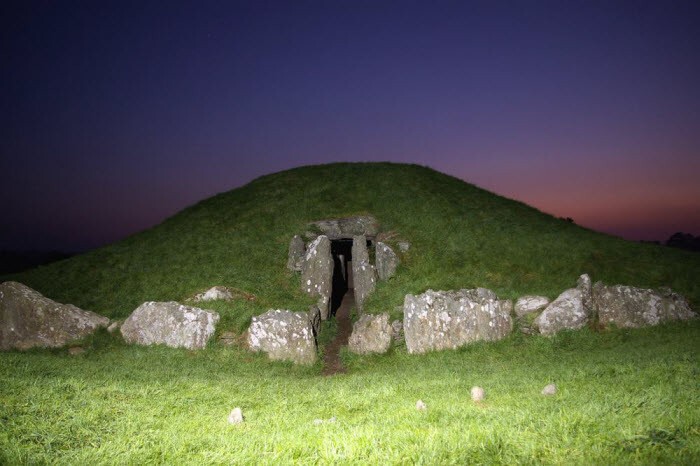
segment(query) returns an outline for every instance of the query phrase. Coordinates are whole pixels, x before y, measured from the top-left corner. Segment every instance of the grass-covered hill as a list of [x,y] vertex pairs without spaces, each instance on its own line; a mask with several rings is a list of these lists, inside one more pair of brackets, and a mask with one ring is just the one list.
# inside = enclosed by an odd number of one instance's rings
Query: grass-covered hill
[[241,299],[229,304],[220,303],[212,305],[224,315],[223,325],[235,330],[243,329],[251,316],[272,307],[302,310],[314,300],[301,294],[298,279],[285,269],[288,242],[293,235],[304,232],[309,221],[369,213],[379,218],[383,231],[412,244],[394,280],[380,284],[368,304],[369,313],[389,310],[397,315],[406,293],[420,293],[428,289],[491,288],[502,298],[514,298],[526,294],[542,294],[552,298],[574,284],[580,273],[589,273],[594,280],[648,287],[669,286],[688,297],[696,310],[700,304],[700,255],[654,245],[636,243],[597,233],[541,212],[522,203],[495,195],[458,179],[421,166],[384,163],[343,163],[299,168],[261,177],[242,187],[205,200],[186,209],[153,228],[109,246],[73,258],[9,277],[35,288],[58,302],[69,302],[113,318],[124,317],[146,300],[182,300],[214,285],[226,285],[256,296],[254,300]]

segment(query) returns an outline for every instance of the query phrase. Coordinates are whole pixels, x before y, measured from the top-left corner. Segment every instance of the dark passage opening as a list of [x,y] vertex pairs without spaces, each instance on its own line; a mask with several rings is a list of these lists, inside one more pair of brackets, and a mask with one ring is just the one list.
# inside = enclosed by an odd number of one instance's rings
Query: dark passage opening
[[352,259],[352,249],[353,239],[340,239],[331,241],[331,253],[334,261],[333,278],[333,282],[331,298],[331,305],[330,314],[334,317],[341,303],[343,298],[348,290],[352,288],[352,269],[350,262]]

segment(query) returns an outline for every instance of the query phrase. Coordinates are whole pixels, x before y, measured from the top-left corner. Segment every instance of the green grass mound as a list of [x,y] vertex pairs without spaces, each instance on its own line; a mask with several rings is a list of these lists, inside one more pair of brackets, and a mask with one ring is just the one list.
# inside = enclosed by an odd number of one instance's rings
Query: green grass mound
[[369,312],[389,312],[398,317],[406,293],[418,294],[431,289],[491,288],[502,298],[514,298],[526,294],[540,294],[552,298],[573,285],[580,273],[589,273],[594,280],[646,287],[668,286],[685,295],[696,308],[700,303],[700,255],[654,245],[635,243],[591,231],[542,213],[522,203],[500,197],[455,178],[421,166],[384,163],[354,163],[303,167],[259,178],[241,188],[209,198],[169,218],[160,225],[112,245],[12,277],[55,300],[76,305],[112,318],[125,318],[143,301],[183,300],[216,284],[238,289],[243,297],[231,303],[206,304],[223,315],[220,327],[241,332],[253,316],[273,307],[304,311],[314,300],[301,293],[299,279],[285,268],[289,240],[295,234],[305,232],[309,221],[371,213],[379,219],[382,230],[413,244],[393,280],[381,283],[366,305]]

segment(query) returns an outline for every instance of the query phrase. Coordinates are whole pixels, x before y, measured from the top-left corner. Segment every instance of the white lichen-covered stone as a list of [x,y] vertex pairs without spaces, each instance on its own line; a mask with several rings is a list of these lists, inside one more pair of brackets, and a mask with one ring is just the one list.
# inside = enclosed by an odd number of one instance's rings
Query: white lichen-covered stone
[[376,247],[376,266],[377,274],[379,279],[385,281],[394,276],[399,263],[399,258],[390,246],[382,242],[377,242]]
[[613,324],[618,327],[632,327],[653,326],[666,321],[679,320],[686,320],[696,317],[685,298],[667,289],[657,291],[621,285],[606,286],[599,282],[593,287],[593,298],[594,304],[598,311],[599,324],[606,325]]
[[146,302],[140,306],[125,320],[120,329],[122,335],[127,343],[143,345],[165,344],[170,347],[182,347],[190,349],[203,349],[215,331],[215,327],[220,318],[218,313],[193,307],[186,306],[176,302]]
[[541,392],[542,395],[547,396],[552,396],[556,394],[557,393],[557,389],[555,384],[549,384],[545,386]]
[[215,286],[202,293],[195,295],[193,300],[196,302],[200,302],[218,300],[224,300],[228,301],[233,299],[233,294],[230,289],[224,286]]
[[473,386],[470,391],[471,397],[474,402],[480,402],[484,400],[485,398],[485,390],[481,387],[477,386]]
[[392,334],[392,328],[389,322],[389,316],[387,312],[379,315],[364,315],[353,325],[353,329],[348,341],[349,350],[354,353],[363,354],[377,353],[382,354],[387,352],[391,346]]
[[293,312],[286,310],[270,310],[263,314],[253,317],[247,333],[247,340],[249,348],[253,351],[262,351],[268,354],[269,358],[273,360],[287,360],[299,364],[312,364],[317,360],[316,343],[311,322],[307,313],[303,312]]
[[511,333],[513,324],[510,314],[512,302],[498,300],[497,296],[490,290],[479,288],[471,290],[447,291],[436,291],[430,290],[418,296],[406,295],[404,302],[404,317],[403,321],[406,344],[409,353],[422,353],[433,350],[454,349],[474,341],[502,339]]
[[0,284],[0,350],[6,350],[15,349],[24,350],[36,347],[61,347],[72,341],[80,339],[90,335],[100,328],[105,328],[110,324],[110,320],[93,312],[84,310],[70,304],[61,304],[43,296],[38,292],[27,286],[17,282],[8,281]]
[[352,253],[352,265],[355,303],[359,314],[364,313],[364,303],[368,296],[374,291],[376,284],[376,274],[375,267],[370,264],[369,255],[367,248],[367,241],[365,236],[360,235],[353,238]]
[[552,335],[562,330],[569,329],[573,330],[582,328],[588,323],[590,316],[590,310],[583,306],[583,294],[579,288],[572,288],[561,293],[553,302],[549,304],[541,314],[537,317],[533,323],[540,333],[547,336]]
[[240,424],[244,422],[244,419],[241,408],[237,407],[230,412],[228,419],[229,424]]
[[521,317],[525,315],[543,310],[550,303],[549,299],[543,296],[525,296],[518,298],[515,304],[515,312],[516,316]]
[[311,296],[318,297],[317,305],[321,312],[322,321],[328,318],[332,286],[334,263],[331,253],[331,242],[326,236],[321,235],[310,244],[305,255],[302,267],[301,282],[302,290]]

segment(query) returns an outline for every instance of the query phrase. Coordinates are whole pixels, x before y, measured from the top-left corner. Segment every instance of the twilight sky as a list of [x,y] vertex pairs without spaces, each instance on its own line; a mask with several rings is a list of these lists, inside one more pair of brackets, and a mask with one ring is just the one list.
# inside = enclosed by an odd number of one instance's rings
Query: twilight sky
[[153,225],[200,199],[238,187],[258,176],[301,165],[342,161],[396,161],[427,165],[552,214],[574,218],[578,224],[631,239],[664,240],[677,231],[700,233],[700,1],[540,1],[261,1],[6,1],[0,5],[0,192],[3,200],[0,249],[49,249],[82,250],[106,244]]

